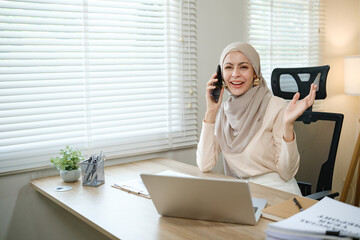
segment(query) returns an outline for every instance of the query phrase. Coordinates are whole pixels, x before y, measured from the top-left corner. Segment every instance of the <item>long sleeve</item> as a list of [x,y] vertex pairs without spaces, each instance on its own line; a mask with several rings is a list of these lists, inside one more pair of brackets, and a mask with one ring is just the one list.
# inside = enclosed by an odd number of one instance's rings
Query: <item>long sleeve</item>
[[291,179],[291,178],[295,176],[299,168],[300,157],[298,152],[297,145],[295,140],[289,143],[288,143],[283,140],[282,139],[281,149],[279,159],[276,163],[276,167],[280,175],[283,179],[287,181]]
[[275,152],[275,163],[276,169],[279,174],[283,179],[287,181],[294,177],[298,170],[299,166],[300,158],[297,147],[296,138],[296,134],[295,139],[291,142],[285,142],[283,138],[283,120],[284,108],[278,115],[275,120],[273,130],[274,143],[276,147]]
[[202,129],[196,153],[196,159],[197,165],[202,172],[207,172],[213,169],[217,162],[220,150],[220,148],[218,144],[215,136],[214,133],[215,124],[211,124],[204,122],[203,121],[202,128]]

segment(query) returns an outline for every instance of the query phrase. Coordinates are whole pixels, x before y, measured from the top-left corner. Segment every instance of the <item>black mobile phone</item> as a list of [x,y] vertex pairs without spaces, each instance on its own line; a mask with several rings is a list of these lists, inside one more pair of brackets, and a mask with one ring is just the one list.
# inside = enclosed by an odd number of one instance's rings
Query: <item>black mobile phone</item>
[[217,87],[211,91],[211,95],[216,103],[218,102],[220,95],[221,90],[223,85],[223,80],[221,72],[221,67],[219,64],[217,67],[217,74],[216,78],[219,80],[213,84],[213,85]]

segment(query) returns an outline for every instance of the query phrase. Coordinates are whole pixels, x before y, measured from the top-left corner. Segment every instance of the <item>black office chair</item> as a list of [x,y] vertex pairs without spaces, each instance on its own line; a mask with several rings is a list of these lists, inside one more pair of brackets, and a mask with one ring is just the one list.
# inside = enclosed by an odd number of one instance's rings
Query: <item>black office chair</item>
[[[322,112],[313,112],[310,106],[296,121],[294,125],[300,157],[300,165],[299,170],[295,177],[303,195],[307,197],[319,200],[326,196],[333,198],[339,195],[339,192],[331,192],[335,161],[343,120],[343,114]],[[316,99],[326,99],[326,81],[328,72],[330,68],[327,64],[326,66],[295,68],[277,68],[273,70],[271,78],[271,83],[273,94],[285,99],[292,99],[296,92],[300,92],[300,100],[309,94],[311,84],[314,83],[318,86],[316,95]],[[315,185],[315,189],[311,188]]]

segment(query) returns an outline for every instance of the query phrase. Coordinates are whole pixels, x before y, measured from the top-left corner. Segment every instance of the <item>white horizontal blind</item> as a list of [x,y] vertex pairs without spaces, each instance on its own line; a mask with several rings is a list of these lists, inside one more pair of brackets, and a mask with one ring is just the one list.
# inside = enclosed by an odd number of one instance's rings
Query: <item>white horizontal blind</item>
[[260,52],[262,72],[269,85],[270,83],[271,73],[274,68],[287,67],[304,67],[315,66],[319,64],[321,53],[320,44],[324,32],[323,15],[324,15],[320,0],[248,0],[249,22],[249,42]]
[[85,154],[97,153],[101,149],[108,158],[159,151],[196,144],[196,38],[196,7],[193,0],[137,0],[119,1],[89,0],[85,1],[73,0],[21,0],[21,1],[0,1],[0,172],[50,165],[49,158],[57,155],[59,149],[68,145],[78,148]]

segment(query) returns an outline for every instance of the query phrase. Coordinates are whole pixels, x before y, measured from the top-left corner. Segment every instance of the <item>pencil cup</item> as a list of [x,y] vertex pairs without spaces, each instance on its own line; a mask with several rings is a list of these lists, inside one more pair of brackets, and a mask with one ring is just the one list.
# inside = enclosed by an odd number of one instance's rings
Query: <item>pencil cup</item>
[[104,157],[101,153],[97,156],[93,155],[87,160],[82,161],[80,164],[82,172],[82,185],[85,186],[98,186],[104,183],[105,182],[104,175]]

